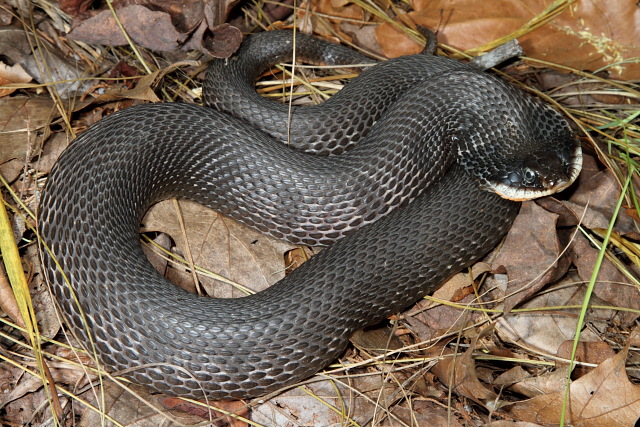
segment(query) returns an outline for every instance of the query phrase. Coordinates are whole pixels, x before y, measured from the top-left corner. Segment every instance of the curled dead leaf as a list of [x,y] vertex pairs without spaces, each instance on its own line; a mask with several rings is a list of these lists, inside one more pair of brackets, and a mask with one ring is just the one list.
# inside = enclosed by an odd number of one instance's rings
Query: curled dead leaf
[[15,158],[23,160],[29,157],[37,145],[37,137],[51,121],[59,116],[53,101],[49,98],[27,97],[11,97],[0,101],[0,164]]
[[[0,63],[0,86],[4,86],[11,85],[15,83],[26,83],[31,81],[32,77],[24,70],[20,64],[14,64],[13,66],[9,66],[1,62]],[[18,89],[18,85],[13,87],[7,87],[0,89],[0,97],[6,96]]]
[[[195,1],[193,2],[165,2],[147,6],[139,4],[127,5],[117,9],[116,14],[122,30],[110,9],[105,9],[93,16],[75,23],[69,34],[69,38],[91,44],[99,44],[111,46],[120,46],[128,44],[127,36],[137,45],[157,51],[171,51],[196,49],[220,58],[230,56],[238,47],[242,38],[240,31],[228,24],[216,25],[220,20],[219,13],[223,13],[219,6],[215,11],[211,4]],[[233,2],[221,2],[230,6]]]
[[[569,277],[558,283],[552,289],[534,296],[517,308],[522,311],[508,313],[497,320],[496,329],[502,339],[520,346],[531,349],[535,349],[543,354],[556,355],[561,345],[567,340],[572,340],[575,335],[577,313],[584,300],[585,289],[572,273]],[[605,330],[608,321],[614,314],[608,310],[592,310],[588,319],[594,329]],[[580,333],[582,341],[600,341],[599,335],[590,329],[586,329]],[[603,302],[596,296],[592,296],[591,304],[598,304]]]
[[497,396],[493,391],[485,386],[478,378],[475,361],[473,354],[478,345],[478,340],[493,332],[493,327],[487,328],[474,339],[469,347],[463,354],[444,358],[434,365],[432,371],[442,383],[454,390],[456,394],[462,395],[470,399],[483,406],[486,406],[495,400]]
[[[569,400],[567,407],[568,411],[566,422],[576,426],[630,426],[637,422],[640,411],[640,386],[631,383],[626,373],[625,364],[628,347],[614,356],[602,362],[599,366],[570,385]],[[528,400],[508,405],[500,409],[506,414],[519,420],[531,422],[543,425],[551,425],[559,423],[565,394],[564,390],[560,390],[538,396]]]
[[[143,6],[137,5],[131,5],[117,11],[117,16],[127,34],[135,43],[147,48],[163,51],[170,51],[177,50],[179,44],[185,40],[186,36],[177,32],[172,24],[170,15],[164,12],[152,11]],[[81,22],[72,29],[68,35],[71,39],[91,44],[100,44],[112,46],[119,46],[128,44],[127,39],[118,25],[110,10],[107,9],[90,18]]]
[[[157,204],[150,209],[145,217],[143,231],[162,231],[168,233],[176,243],[179,255],[186,259],[188,244],[195,264],[236,283],[250,287],[254,291],[260,291],[284,277],[285,266],[282,253],[292,248],[290,244],[268,237],[243,225],[222,216],[212,210],[190,201],[179,200],[180,214],[183,214],[184,232],[181,225],[173,202],[169,200]],[[221,297],[238,297],[246,294],[206,274],[199,273],[199,281],[210,296]],[[193,291],[193,275],[187,267],[174,264],[167,274],[168,278],[185,289]]]
[[558,238],[556,230],[557,215],[549,212],[532,202],[525,202],[516,218],[501,250],[495,262],[506,267],[509,279],[506,291],[505,311],[508,311],[534,294],[545,285],[562,277],[566,272],[570,264],[569,259],[561,256],[563,247]]

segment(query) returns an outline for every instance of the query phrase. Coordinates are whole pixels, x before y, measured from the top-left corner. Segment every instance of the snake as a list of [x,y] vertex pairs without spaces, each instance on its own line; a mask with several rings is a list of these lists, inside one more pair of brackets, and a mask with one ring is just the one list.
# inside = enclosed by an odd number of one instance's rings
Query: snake
[[[79,135],[60,156],[49,175],[39,203],[38,231],[41,239],[43,264],[53,295],[72,332],[106,369],[163,394],[200,399],[247,399],[263,396],[307,379],[341,356],[355,330],[380,322],[417,301],[495,247],[508,231],[522,201],[567,188],[577,178],[581,163],[580,144],[564,117],[551,107],[500,78],[449,58],[419,54],[377,62],[349,48],[291,31],[269,31],[248,37],[233,58],[213,60],[205,77],[203,105],[173,102],[138,105],[110,114]],[[266,290],[240,298],[218,299],[186,293],[159,274],[145,257],[140,244],[139,226],[148,207],[161,200],[175,197],[191,199],[266,234],[298,244],[329,246]],[[263,98],[255,90],[255,79],[278,62],[290,61],[296,57],[328,65],[369,64],[364,71],[329,99],[315,106],[285,106]]]

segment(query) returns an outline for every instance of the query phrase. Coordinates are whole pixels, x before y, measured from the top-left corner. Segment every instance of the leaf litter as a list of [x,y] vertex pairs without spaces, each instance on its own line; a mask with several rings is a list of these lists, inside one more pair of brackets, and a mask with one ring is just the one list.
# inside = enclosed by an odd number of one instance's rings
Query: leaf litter
[[[637,87],[621,79],[636,78],[635,63],[612,63],[617,45],[623,60],[636,54],[638,32],[615,33],[639,13],[626,2],[583,2],[537,0],[526,10],[507,0],[482,8],[463,0],[442,3],[414,1],[413,9],[391,4],[381,7],[367,1],[343,2],[312,0],[294,10],[287,0],[274,5],[220,2],[208,10],[206,2],[113,2],[118,14],[157,17],[163,24],[137,38],[137,20],[120,19],[135,46],[150,49],[137,54],[130,48],[102,48],[130,44],[107,8],[73,0],[59,3],[74,21],[50,5],[34,1],[31,9],[5,6],[0,32],[0,46],[14,46],[1,65],[8,67],[22,66],[35,83],[23,78],[0,96],[0,171],[16,198],[5,190],[5,200],[17,210],[11,217],[45,341],[43,349],[55,385],[67,391],[60,395],[64,422],[92,426],[104,419],[115,424],[156,425],[163,423],[191,424],[213,419],[235,425],[320,425],[345,424],[377,425],[482,424],[510,420],[540,424],[558,424],[564,409],[566,422],[578,425],[631,425],[638,418],[638,337],[633,328],[640,311],[638,289],[638,202],[633,193],[628,193],[614,226],[615,237],[601,265],[595,266],[603,231],[608,229],[626,172],[638,164]],[[38,192],[54,161],[73,136],[112,111],[145,101],[197,100],[204,67],[193,63],[195,50],[225,57],[240,43],[236,35],[284,18],[288,26],[294,18],[300,30],[358,47],[375,56],[397,56],[415,48],[413,24],[424,24],[439,31],[440,42],[474,54],[479,47],[526,27],[521,40],[529,60],[504,67],[510,77],[547,92],[574,120],[588,152],[579,182],[566,193],[525,204],[505,242],[470,272],[460,273],[432,297],[427,298],[379,327],[359,334],[355,345],[322,373],[282,394],[238,405],[216,403],[219,413],[153,395],[135,386],[114,382],[96,371],[89,355],[67,347],[40,271],[32,222],[17,200],[35,212]],[[210,295],[228,297],[243,294],[227,282],[256,286],[256,292],[281,278],[288,263],[282,255],[292,247],[247,230],[226,218],[192,203],[167,201],[153,208],[144,220],[145,246],[154,249],[155,266],[178,284]],[[1,422],[20,425],[52,419],[52,409],[28,343],[16,325],[16,313],[3,319],[0,416]],[[581,330],[571,383],[566,383],[578,317],[594,267],[599,269],[585,327]],[[51,63],[52,58],[74,73],[66,76],[36,72],[25,63]],[[534,30],[525,26],[543,10],[560,12],[557,18]],[[73,28],[77,40],[91,36],[92,46],[58,38]],[[59,41],[32,50],[24,37]],[[24,16],[41,17],[38,28],[26,26]],[[146,73],[140,60],[157,66],[156,73]],[[60,80],[82,83],[68,89]],[[0,280],[0,291],[10,290],[6,281]],[[535,61],[538,57],[565,67]],[[122,74],[110,74],[119,66]]]

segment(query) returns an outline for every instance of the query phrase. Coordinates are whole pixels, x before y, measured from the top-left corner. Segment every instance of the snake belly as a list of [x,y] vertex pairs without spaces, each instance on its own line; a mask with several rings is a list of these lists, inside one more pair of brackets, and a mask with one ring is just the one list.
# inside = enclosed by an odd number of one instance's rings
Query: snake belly
[[[81,134],[59,159],[50,174],[39,207],[39,232],[47,248],[43,252],[44,265],[54,294],[76,335],[111,370],[162,393],[194,398],[239,399],[260,396],[298,382],[314,374],[340,355],[353,331],[376,322],[416,301],[495,246],[507,231],[520,205],[481,189],[459,155],[486,146],[491,155],[499,155],[487,141],[538,149],[541,140],[553,142],[564,156],[576,148],[562,117],[499,80],[461,65],[417,55],[376,65],[363,73],[364,88],[355,80],[344,88],[350,100],[338,98],[356,109],[344,112],[355,126],[334,139],[336,128],[296,128],[295,135],[303,135],[295,151],[276,140],[273,129],[260,130],[259,122],[278,123],[276,119],[263,118],[252,123],[214,109],[179,103],[143,105],[116,112]],[[210,299],[186,293],[159,275],[145,258],[139,242],[139,224],[149,205],[169,197],[187,197],[273,236],[299,243],[333,245],[268,289],[252,296],[232,299]],[[392,89],[386,70],[414,61],[428,75]],[[312,113],[325,122],[333,122],[335,103],[326,102]],[[370,109],[372,86],[378,84],[387,92]],[[254,77],[230,77],[252,84]],[[510,146],[498,150],[512,155],[515,149]],[[515,127],[505,126],[505,118],[515,122]],[[335,148],[322,149],[323,141]]]

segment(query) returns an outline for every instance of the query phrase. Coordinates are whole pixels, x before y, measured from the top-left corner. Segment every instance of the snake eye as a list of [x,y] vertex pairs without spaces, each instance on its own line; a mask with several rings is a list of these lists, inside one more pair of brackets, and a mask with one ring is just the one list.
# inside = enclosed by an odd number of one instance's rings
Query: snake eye
[[525,166],[524,171],[523,182],[526,184],[531,184],[535,182],[536,178],[536,173],[531,169]]

